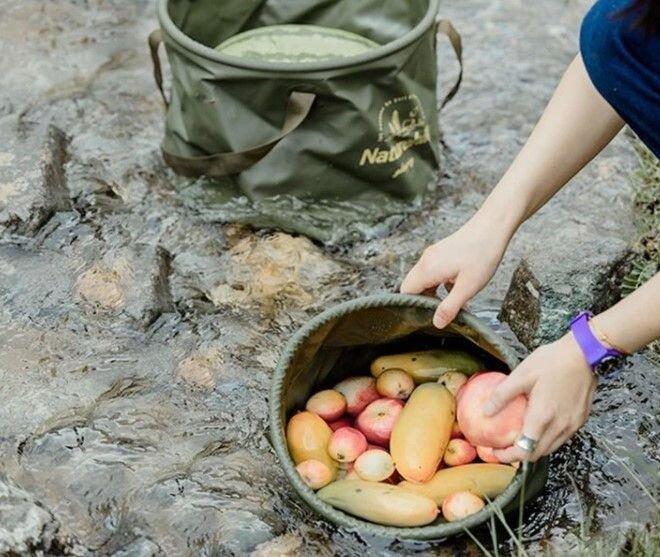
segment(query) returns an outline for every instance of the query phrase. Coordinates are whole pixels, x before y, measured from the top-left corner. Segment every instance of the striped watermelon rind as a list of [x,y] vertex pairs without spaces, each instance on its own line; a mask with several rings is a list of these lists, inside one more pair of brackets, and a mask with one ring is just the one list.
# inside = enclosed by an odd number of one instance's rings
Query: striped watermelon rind
[[262,27],[243,32],[228,39],[217,46],[216,50],[227,55],[254,60],[291,63],[313,62],[359,55],[378,47],[378,43],[356,34],[339,29],[310,25],[287,24]]

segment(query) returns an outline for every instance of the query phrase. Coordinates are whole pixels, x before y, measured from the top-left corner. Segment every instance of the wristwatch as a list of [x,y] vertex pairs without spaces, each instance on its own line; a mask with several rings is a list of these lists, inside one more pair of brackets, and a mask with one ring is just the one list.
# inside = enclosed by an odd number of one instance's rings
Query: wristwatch
[[593,371],[601,364],[623,355],[625,355],[617,349],[604,344],[596,337],[588,323],[593,316],[592,312],[584,311],[576,315],[570,322],[570,329],[586,360]]

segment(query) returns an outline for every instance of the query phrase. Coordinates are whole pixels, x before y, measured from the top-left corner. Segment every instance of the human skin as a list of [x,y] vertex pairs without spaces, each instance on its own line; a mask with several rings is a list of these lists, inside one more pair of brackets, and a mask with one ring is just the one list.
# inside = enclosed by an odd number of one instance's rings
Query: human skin
[[[449,292],[434,314],[434,323],[439,329],[447,326],[456,316],[459,310],[490,281],[498,267],[511,239],[521,224],[533,215],[616,136],[625,123],[591,83],[579,54],[569,66],[553,96],[527,142],[479,210],[455,233],[427,248],[402,282],[401,292],[415,294],[444,284]],[[513,462],[527,459],[534,461],[558,448],[580,428],[588,417],[596,385],[596,380],[572,334],[568,333],[557,341],[540,347],[521,363],[496,390],[484,411],[493,416],[518,394],[527,394],[529,402],[523,425],[523,434],[538,441],[536,451],[531,455],[514,446],[493,452],[501,462]],[[602,342],[630,353],[639,349],[660,336],[660,273],[635,292],[591,321],[592,329]]]

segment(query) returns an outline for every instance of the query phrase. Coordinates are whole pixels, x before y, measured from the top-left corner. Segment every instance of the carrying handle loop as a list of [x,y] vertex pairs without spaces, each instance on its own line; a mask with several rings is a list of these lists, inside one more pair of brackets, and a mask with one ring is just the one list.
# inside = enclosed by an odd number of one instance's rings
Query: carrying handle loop
[[169,106],[169,101],[166,96],[163,86],[162,69],[159,54],[159,48],[162,42],[163,43],[161,30],[157,29],[150,33],[148,40],[153,66],[153,71],[154,79],[162,97],[166,110]]
[[218,153],[209,156],[187,157],[174,154],[163,148],[162,153],[167,164],[179,174],[188,177],[198,177],[202,176],[215,177],[222,177],[240,173],[248,169],[265,157],[278,143],[294,131],[305,121],[309,114],[316,98],[316,94],[293,91],[289,97],[282,131],[274,138],[267,142],[241,151]]
[[453,86],[444,98],[440,106],[440,110],[455,96],[459,89],[463,78],[463,50],[461,37],[451,22],[445,19],[437,21],[436,32],[436,36],[441,33],[447,36],[457,58],[460,68],[457,78]]

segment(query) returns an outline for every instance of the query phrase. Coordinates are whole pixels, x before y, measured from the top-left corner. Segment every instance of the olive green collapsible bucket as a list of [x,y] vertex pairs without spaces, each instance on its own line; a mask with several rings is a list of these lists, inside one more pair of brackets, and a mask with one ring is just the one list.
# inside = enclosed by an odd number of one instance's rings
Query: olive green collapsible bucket
[[[507,372],[518,364],[519,358],[507,342],[480,319],[466,312],[461,312],[455,321],[444,330],[437,330],[431,321],[439,300],[427,297],[392,294],[367,297],[343,303],[320,314],[297,332],[289,342],[274,374],[269,404],[271,440],[287,477],[300,497],[321,516],[340,526],[363,533],[403,539],[431,540],[464,533],[464,529],[478,527],[489,520],[493,512],[488,506],[478,513],[456,522],[449,523],[440,517],[428,526],[406,528],[382,526],[356,518],[325,503],[302,481],[288,452],[285,431],[287,421],[295,412],[304,408],[306,400],[317,390],[328,388],[350,375],[369,375],[369,364],[375,358],[385,354],[445,347],[467,350],[481,357],[489,369]],[[520,470],[507,489],[492,502],[507,513],[518,506],[525,474]],[[525,487],[526,500],[535,495],[545,484],[547,473],[547,460],[543,459],[528,469]]]
[[[372,234],[401,219],[394,218],[418,207],[425,193],[435,186],[439,167],[438,108],[456,93],[462,76],[440,104],[436,94],[437,70],[436,33],[447,35],[460,61],[461,39],[448,21],[436,22],[439,0],[303,0],[157,0],[160,29],[149,36],[155,76],[167,108],[165,135],[162,145],[163,158],[178,174],[190,178],[176,184],[184,199],[211,220],[244,222],[299,232],[327,242]],[[165,93],[158,48],[164,42],[171,71],[171,93]],[[302,52],[277,52],[288,45]]]

